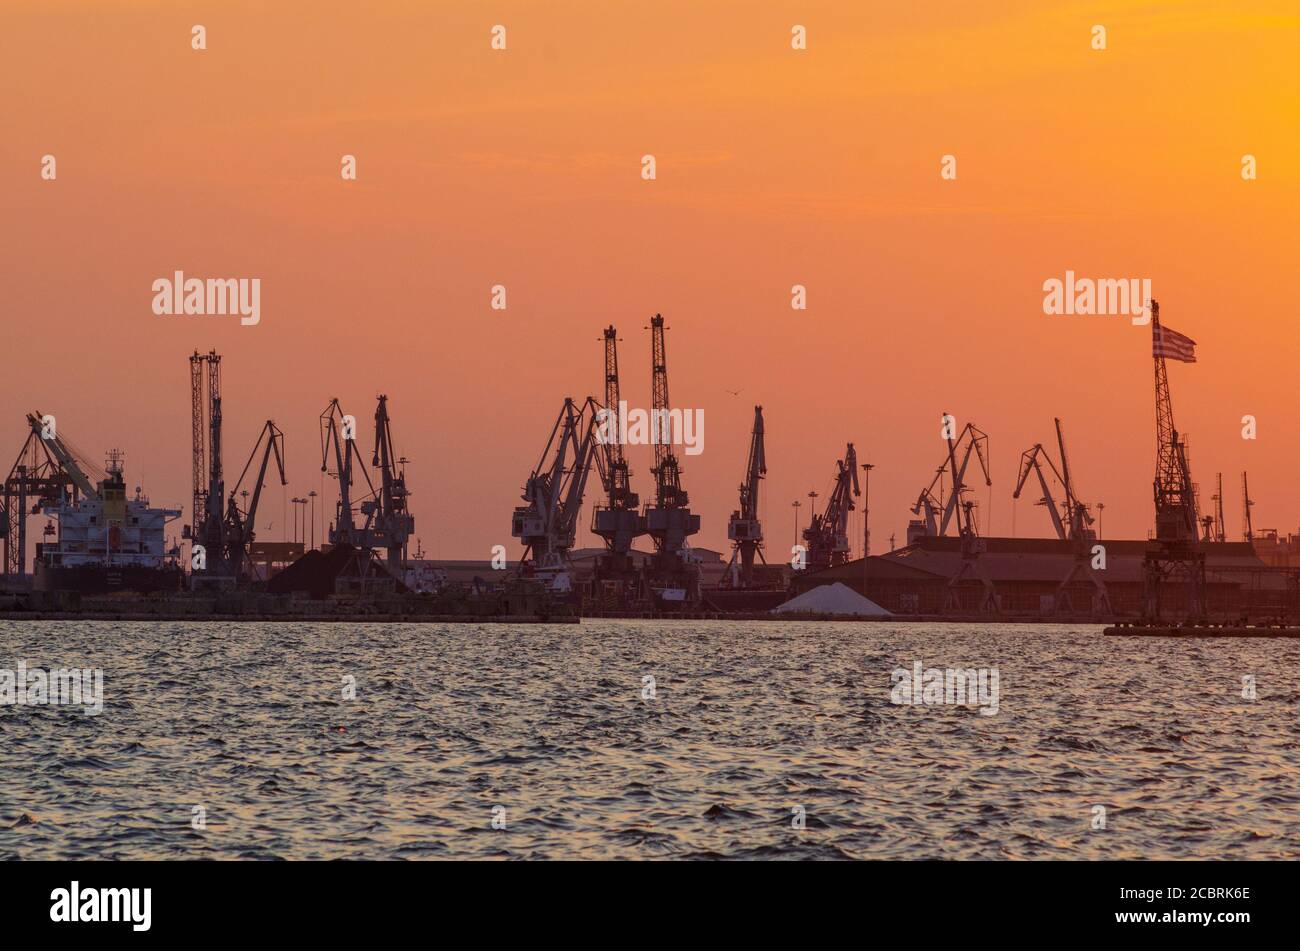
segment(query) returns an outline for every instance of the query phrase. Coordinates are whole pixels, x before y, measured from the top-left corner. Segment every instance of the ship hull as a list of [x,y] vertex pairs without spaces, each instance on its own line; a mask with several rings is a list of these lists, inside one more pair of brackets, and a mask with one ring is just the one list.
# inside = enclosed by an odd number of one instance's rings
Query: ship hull
[[180,591],[183,586],[183,575],[179,567],[174,565],[159,567],[136,565],[101,565],[53,566],[36,562],[33,588],[43,591],[75,591],[88,594],[101,594],[121,591],[140,593]]

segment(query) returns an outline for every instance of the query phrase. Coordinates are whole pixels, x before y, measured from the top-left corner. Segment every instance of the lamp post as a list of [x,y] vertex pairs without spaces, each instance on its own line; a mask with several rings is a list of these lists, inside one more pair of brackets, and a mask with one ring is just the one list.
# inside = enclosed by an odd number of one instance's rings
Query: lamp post
[[864,471],[863,519],[864,523],[863,578],[863,596],[866,597],[869,577],[870,533],[869,522],[869,474],[875,464],[863,463],[861,467]]
[[798,508],[801,507],[801,501],[795,500],[792,504],[794,512],[794,543],[797,547],[799,538],[798,519]]
[[306,507],[308,499],[297,497],[291,500],[295,506],[295,542],[300,542],[305,538],[306,532]]
[[310,515],[311,522],[310,543],[310,548],[315,549],[315,500],[318,494],[315,490],[311,490],[308,494],[311,506]]
[[869,472],[874,468],[874,464],[867,463],[863,463],[861,467],[864,471],[864,502],[863,507],[864,529],[864,550],[863,555],[864,559],[870,555],[869,501]]

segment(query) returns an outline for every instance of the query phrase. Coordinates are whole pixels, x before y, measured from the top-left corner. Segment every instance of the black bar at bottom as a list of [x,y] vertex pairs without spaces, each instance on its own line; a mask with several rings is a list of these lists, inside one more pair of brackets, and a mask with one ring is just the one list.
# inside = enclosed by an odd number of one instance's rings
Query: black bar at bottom
[[[1111,862],[1077,863],[671,863],[168,863],[22,862],[0,864],[0,910],[7,938],[33,932],[82,938],[113,934],[126,940],[187,937],[252,939],[367,938],[436,926],[448,941],[456,933],[496,940],[515,934],[533,939],[546,935],[701,935],[770,937],[770,929],[837,923],[863,936],[912,938],[935,927],[956,925],[964,936],[1122,935],[1126,932],[1184,940],[1191,932],[1229,941],[1262,925],[1278,928],[1289,919],[1281,904],[1293,885],[1290,863]],[[71,920],[116,915],[118,921]],[[71,912],[74,881],[79,909]]]

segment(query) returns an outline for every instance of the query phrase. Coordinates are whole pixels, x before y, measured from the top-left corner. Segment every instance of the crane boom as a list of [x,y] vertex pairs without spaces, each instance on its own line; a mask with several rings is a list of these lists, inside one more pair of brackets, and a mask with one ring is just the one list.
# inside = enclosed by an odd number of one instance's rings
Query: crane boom
[[1249,494],[1247,472],[1242,471],[1243,524],[1243,537],[1246,542],[1253,542],[1253,528],[1251,512],[1254,503]]
[[27,415],[27,421],[33,434],[40,439],[53,455],[67,476],[85,497],[92,498],[98,496],[98,491],[82,467],[81,462],[62,436],[45,434],[42,414],[38,411]]

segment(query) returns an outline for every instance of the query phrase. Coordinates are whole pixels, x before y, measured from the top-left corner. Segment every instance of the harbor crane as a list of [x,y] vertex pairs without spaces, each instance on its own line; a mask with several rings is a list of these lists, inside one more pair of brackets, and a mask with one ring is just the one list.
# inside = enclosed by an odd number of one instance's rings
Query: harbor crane
[[[327,536],[330,546],[347,544],[359,549],[373,548],[369,534],[357,526],[352,495],[355,471],[359,469],[372,495],[375,489],[364,464],[359,462],[361,452],[356,446],[356,419],[343,412],[338,399],[334,397],[320,416],[320,428],[322,453],[321,472],[332,474],[340,484],[334,522],[329,527]],[[330,472],[331,454],[335,469]]]
[[388,396],[380,394],[377,399],[374,446],[371,465],[379,471],[379,487],[373,499],[362,501],[360,508],[371,528],[372,542],[386,551],[386,564],[390,571],[400,571],[406,564],[409,540],[414,530],[414,518],[409,509],[404,467],[399,468],[404,461],[397,459],[393,446],[390,417],[387,408]]
[[[182,534],[192,542],[192,554],[200,549],[204,552],[203,562],[194,564],[191,582],[198,587],[230,587],[248,579],[250,546],[254,538],[256,515],[270,459],[274,456],[282,485],[286,484],[283,459],[283,434],[271,419],[266,421],[238,481],[227,495],[222,461],[223,423],[221,376],[221,356],[214,351],[203,354],[196,351],[189,357],[191,382],[193,511],[191,523]],[[260,450],[262,454],[256,482],[249,492],[244,483]],[[246,508],[241,508],[239,498],[252,495]]]
[[754,583],[754,561],[756,556],[765,565],[762,527],[759,518],[759,484],[766,474],[764,442],[764,424],[761,406],[756,405],[745,479],[739,486],[739,509],[733,511],[728,524],[728,537],[733,543],[733,552],[722,582],[724,586],[735,588],[751,588]]
[[80,497],[93,497],[97,491],[82,466],[93,467],[73,450],[65,440],[45,425],[43,414],[37,412],[27,414],[28,435],[3,485],[3,516],[0,520],[0,532],[4,541],[3,574],[8,575],[26,574],[27,517],[64,500],[75,504]]
[[605,381],[604,400],[598,433],[600,444],[596,451],[596,461],[605,496],[605,504],[593,508],[592,530],[605,544],[605,553],[597,558],[595,569],[596,584],[625,588],[635,586],[636,577],[631,554],[635,539],[646,533],[645,519],[641,513],[639,496],[630,488],[630,470],[624,453],[623,438],[620,432],[621,398],[617,350],[617,330],[612,324],[603,331]]
[[1191,477],[1186,439],[1175,426],[1167,372],[1166,357],[1193,363],[1195,342],[1162,326],[1157,300],[1150,301],[1154,373],[1157,446],[1156,470],[1153,485],[1155,516],[1155,538],[1144,558],[1143,616],[1150,621],[1160,619],[1160,590],[1167,583],[1180,584],[1185,597],[1186,617],[1203,617],[1205,613],[1205,552],[1199,543],[1201,530],[1196,490]]
[[646,587],[659,601],[677,603],[698,600],[700,567],[690,550],[689,538],[700,530],[700,516],[690,511],[688,494],[682,487],[680,466],[673,448],[673,422],[669,399],[663,315],[655,314],[651,321],[652,363],[652,426],[655,464],[652,468],[656,489],[653,504],[648,504],[644,512],[646,530],[653,541],[655,551],[646,569]]
[[[1060,418],[1054,419],[1060,463],[1059,469],[1041,443],[1023,453],[1020,473],[1013,498],[1019,498],[1031,473],[1035,473],[1042,493],[1041,504],[1046,507],[1059,540],[1069,542],[1074,556],[1071,568],[1057,589],[1054,600],[1054,611],[1074,613],[1072,592],[1077,582],[1084,579],[1092,585],[1091,610],[1094,614],[1112,614],[1110,598],[1102,577],[1092,568],[1092,546],[1098,534],[1091,527],[1094,521],[1088,505],[1079,500],[1071,473]],[[1048,470],[1061,486],[1064,497],[1059,505],[1053,497],[1047,475]]]
[[[404,568],[415,521],[409,510],[403,459],[397,458],[393,445],[387,395],[377,397],[373,454],[369,465],[378,470],[379,484],[377,489],[357,445],[356,418],[344,413],[337,398],[332,399],[320,416],[321,472],[330,472],[338,479],[339,491],[334,522],[330,525],[327,536],[330,546],[350,545],[355,551],[339,574],[336,587],[342,590],[389,590],[404,582]],[[358,499],[353,491],[359,471],[367,491]],[[383,561],[377,558],[378,550],[386,552]]]
[[572,398],[566,398],[537,466],[531,472],[523,489],[522,498],[527,504],[514,508],[511,534],[523,542],[522,575],[540,580],[554,593],[567,593],[573,589],[569,557],[575,541],[577,521],[588,476],[596,453],[598,404],[589,398],[580,410]]
[[[1095,521],[1088,506],[1078,499],[1070,472],[1060,419],[1056,418],[1055,424],[1060,463],[1059,469],[1040,442],[1022,454],[1021,470],[1012,498],[1019,499],[1031,472],[1036,474],[1042,495],[1040,504],[1046,506],[1058,539],[1089,542],[1095,539],[1096,533],[1091,527]],[[1064,496],[1059,506],[1053,497],[1047,476],[1049,471],[1061,486]]]
[[1212,539],[1217,542],[1222,543],[1226,541],[1226,528],[1224,514],[1223,478],[1221,473],[1216,473],[1216,491],[1212,498],[1214,505],[1214,512],[1212,524]]
[[[274,456],[282,487],[287,484],[283,458],[284,435],[272,420],[267,420],[239,479],[229,495],[224,530],[226,545],[224,560],[228,574],[242,581],[248,568],[251,545],[255,537],[255,523],[261,495],[265,483],[269,461]],[[262,452],[256,478],[246,509],[241,509],[237,502],[250,469],[257,458],[260,448]]]
[[[947,439],[950,445],[948,456],[935,471],[935,475],[928,486],[921,490],[916,503],[911,508],[912,514],[924,517],[908,521],[907,544],[913,544],[918,537],[947,536],[949,527],[961,520],[957,518],[962,494],[968,489],[964,480],[973,454],[977,458],[984,473],[986,486],[991,486],[987,453],[988,435],[971,423],[967,423],[956,437]],[[946,501],[934,494],[937,488],[942,495],[942,482],[946,475],[952,478],[952,491]]]
[[848,514],[856,507],[852,499],[860,495],[857,458],[853,443],[848,443],[843,460],[837,460],[837,472],[826,508],[820,515],[814,514],[810,520],[810,527],[802,532],[806,543],[807,567],[813,571],[844,564],[849,558]]
[[[970,490],[964,479],[972,453],[978,458],[983,472],[986,486],[991,486],[991,476],[987,460],[988,435],[968,422],[956,438],[950,433],[946,436],[948,474],[951,480],[951,492],[940,527],[940,535],[944,534],[950,510],[955,518],[962,560],[960,568],[949,581],[945,601],[945,611],[963,611],[961,591],[975,583],[982,589],[978,605],[982,613],[996,613],[999,609],[995,588],[979,559],[988,546],[980,536],[975,515],[976,502],[964,496]],[[960,465],[958,461],[958,448],[964,444]],[[942,470],[936,477],[936,481],[942,478]],[[944,414],[943,419],[950,420],[951,416]]]
[[[1174,420],[1168,381],[1165,352],[1153,345],[1155,372],[1157,439],[1157,468],[1153,484],[1156,514],[1156,539],[1192,543],[1198,541],[1199,517],[1188,457],[1186,438],[1178,432]],[[1152,324],[1154,338],[1158,341],[1163,330],[1160,324],[1158,303],[1152,301]]]

